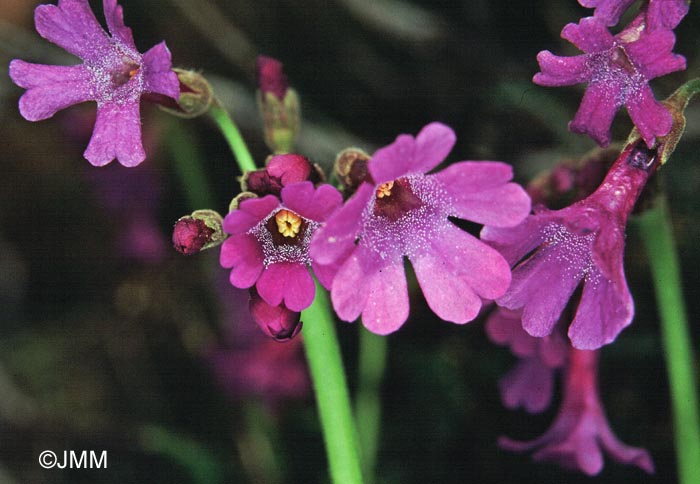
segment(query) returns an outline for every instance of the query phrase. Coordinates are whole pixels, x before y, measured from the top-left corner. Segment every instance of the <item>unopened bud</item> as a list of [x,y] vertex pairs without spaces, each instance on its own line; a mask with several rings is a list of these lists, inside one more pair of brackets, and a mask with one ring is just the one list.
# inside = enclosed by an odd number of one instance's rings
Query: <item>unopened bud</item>
[[273,306],[267,303],[262,299],[253,287],[250,292],[251,296],[249,307],[252,316],[254,320],[265,334],[280,342],[285,342],[290,340],[296,336],[302,329],[302,323],[300,320],[300,313],[289,310],[283,303],[278,306]]
[[203,75],[197,72],[176,68],[172,69],[178,76],[180,84],[180,93],[179,100],[173,105],[161,105],[161,108],[169,113],[179,117],[188,118],[193,118],[207,113],[214,99],[213,89],[209,83]]
[[334,171],[337,178],[343,186],[346,195],[354,193],[361,183],[367,179],[368,175],[368,164],[370,157],[367,153],[358,148],[351,147],[343,150],[337,156],[334,165]]
[[182,217],[175,223],[172,240],[174,248],[179,252],[185,255],[192,255],[206,249],[220,245],[225,238],[222,226],[222,217],[216,212],[212,210],[197,210],[190,215]]
[[279,154],[268,158],[265,168],[245,173],[241,180],[241,187],[243,191],[248,191],[260,196],[271,194],[279,196],[283,187],[292,183],[304,181],[310,181],[315,184],[323,182],[323,171],[316,165],[311,163],[306,157],[295,154]]
[[295,139],[299,131],[300,119],[300,105],[298,96],[294,90],[289,87],[280,62],[272,58],[260,56],[257,61],[258,86],[257,99],[258,105],[263,121],[265,140],[271,151],[275,153],[288,153],[292,151]]

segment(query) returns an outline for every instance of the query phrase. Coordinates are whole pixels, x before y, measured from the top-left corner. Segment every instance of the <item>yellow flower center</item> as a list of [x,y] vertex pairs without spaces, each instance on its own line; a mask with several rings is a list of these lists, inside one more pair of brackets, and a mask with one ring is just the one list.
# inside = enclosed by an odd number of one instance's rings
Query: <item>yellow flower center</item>
[[391,195],[391,191],[394,185],[394,181],[390,181],[390,182],[383,183],[377,188],[376,195],[379,199],[390,196]]
[[302,218],[295,213],[285,209],[282,209],[275,214],[275,218],[279,233],[286,237],[294,238],[299,233],[302,222]]

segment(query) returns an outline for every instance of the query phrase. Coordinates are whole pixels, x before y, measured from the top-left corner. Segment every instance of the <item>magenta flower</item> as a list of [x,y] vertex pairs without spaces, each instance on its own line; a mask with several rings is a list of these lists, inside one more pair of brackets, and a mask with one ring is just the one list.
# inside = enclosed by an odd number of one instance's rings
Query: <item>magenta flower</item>
[[512,167],[500,162],[458,162],[435,174],[425,174],[445,159],[455,142],[454,132],[444,124],[432,123],[423,128],[417,137],[401,134],[392,144],[377,151],[369,162],[369,180],[364,182],[340,210],[336,211],[314,237],[309,253],[318,265],[336,265],[337,272],[330,286],[333,305],[340,319],[351,321],[362,315],[364,326],[378,334],[388,334],[398,329],[408,319],[409,301],[403,257],[411,261],[420,285],[430,307],[441,319],[464,324],[476,316],[482,304],[481,298],[494,298],[503,294],[511,281],[508,265],[499,253],[447,220],[451,216],[499,226],[514,226],[526,216],[530,208],[529,198],[520,186],[509,181],[512,177]]
[[[674,29],[688,12],[689,6],[687,0],[648,0],[646,7],[646,28],[650,30],[655,30],[658,28]],[[613,26],[617,24],[620,18],[624,13],[636,0],[578,0],[581,5],[588,8],[595,8],[594,17],[608,26]]]
[[[316,268],[309,257],[308,248],[312,236],[320,225],[343,202],[340,193],[331,185],[322,185],[315,189],[311,182],[300,182],[285,186],[281,192],[281,201],[273,195],[241,201],[239,209],[231,212],[224,218],[224,232],[231,234],[221,247],[220,262],[223,267],[231,269],[230,282],[237,288],[250,288],[254,286],[262,299],[271,306],[279,306],[283,303],[288,310],[298,312],[309,306],[314,299],[315,285],[307,266],[311,264]],[[315,274],[323,281],[325,273],[321,270]]]
[[277,341],[283,342],[292,340],[302,330],[302,323],[300,320],[300,313],[287,308],[284,303],[274,306],[264,302],[253,286],[250,290],[250,298],[249,305],[250,313],[253,319],[263,332],[263,333]]
[[603,469],[603,451],[620,463],[635,465],[648,473],[654,473],[653,461],[646,450],[625,445],[614,435],[607,421],[597,388],[597,372],[598,352],[577,350],[572,348],[569,354],[564,386],[564,396],[558,415],[549,430],[539,438],[526,442],[516,441],[506,438],[499,439],[499,445],[508,450],[519,452],[535,450],[533,458],[539,461],[554,461],[567,468],[579,470],[589,475],[596,475]]
[[647,145],[653,147],[656,137],[668,134],[672,124],[671,114],[661,103],[656,100],[648,83],[652,79],[676,71],[685,69],[685,57],[671,53],[675,42],[674,33],[668,30],[651,31],[644,27],[643,13],[623,31],[614,36],[594,17],[583,18],[578,24],[567,24],[560,35],[582,50],[584,54],[571,57],[559,57],[548,51],[539,52],[537,58],[541,71],[534,76],[533,82],[545,86],[563,86],[586,82],[588,86],[576,116],[569,124],[569,129],[577,133],[587,134],[602,146],[608,145],[611,138],[610,127],[617,110],[624,105]]
[[139,104],[142,95],[148,93],[162,94],[177,100],[179,96],[179,84],[176,74],[171,71],[171,55],[163,41],[142,55],[136,48],[130,28],[124,25],[122,9],[114,0],[103,0],[105,17],[111,36],[104,31],[95,17],[87,0],[59,0],[58,5],[40,5],[35,12],[36,29],[43,37],[82,59],[82,64],[71,66],[53,66],[29,63],[22,60],[14,60],[9,64],[10,76],[17,85],[26,89],[19,102],[20,112],[25,119],[35,121],[50,118],[58,111],[75,104],[91,100],[97,102],[97,116],[92,136],[84,155],[94,166],[102,166],[116,158],[123,166],[136,166],[146,158],[142,143]]
[[304,181],[309,181],[316,183],[320,181],[320,175],[315,166],[306,157],[296,154],[279,154],[270,157],[264,168],[245,173],[243,178],[245,190],[260,196],[271,194],[278,196],[284,186],[294,183]]
[[564,209],[552,211],[541,207],[516,228],[484,227],[481,238],[500,251],[514,267],[511,286],[505,294],[497,299],[498,304],[510,309],[522,309],[522,327],[532,336],[542,337],[550,334],[576,288],[582,283],[583,289],[568,334],[574,347],[581,349],[595,349],[614,340],[622,329],[631,323],[634,311],[633,303],[625,278],[623,264],[625,229],[626,221],[653,168],[656,155],[639,141],[628,146],[621,154],[598,189],[588,197]]
[[486,324],[486,332],[491,341],[500,345],[508,345],[512,353],[519,358],[518,364],[499,381],[499,388],[504,406],[510,409],[516,409],[522,406],[529,413],[538,413],[548,409],[553,395],[555,370],[564,365],[567,354],[567,344],[559,332],[555,331],[550,335],[540,338],[532,337],[522,329],[520,312],[498,307],[489,317]]

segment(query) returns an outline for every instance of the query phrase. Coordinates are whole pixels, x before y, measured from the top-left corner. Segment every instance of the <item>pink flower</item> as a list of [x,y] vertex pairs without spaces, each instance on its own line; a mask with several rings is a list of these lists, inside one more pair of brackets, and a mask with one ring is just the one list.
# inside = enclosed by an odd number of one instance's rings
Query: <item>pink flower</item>
[[572,131],[588,135],[601,145],[606,146],[611,141],[610,127],[617,110],[624,105],[647,145],[653,147],[656,137],[668,134],[672,124],[671,113],[656,100],[648,82],[652,79],[686,68],[685,57],[671,53],[675,42],[673,31],[662,29],[653,31],[645,27],[643,13],[624,30],[613,36],[601,22],[593,17],[584,18],[577,24],[567,24],[560,35],[582,50],[585,54],[571,57],[559,57],[548,51],[541,51],[537,57],[541,71],[534,76],[533,82],[545,86],[564,86],[586,82],[588,86],[576,116],[569,126]]
[[[313,264],[307,252],[311,238],[320,225],[343,202],[340,194],[333,186],[325,185],[315,188],[311,182],[300,182],[285,186],[281,191],[281,201],[273,195],[241,201],[239,209],[231,212],[224,218],[224,232],[231,234],[221,247],[220,262],[224,268],[231,268],[230,281],[235,287],[244,288],[255,287],[262,300],[273,307],[283,304],[289,311],[298,312],[311,305],[315,294],[315,285],[307,266]],[[322,281],[325,273],[321,271],[315,273]]]
[[[650,30],[655,30],[658,28],[674,29],[688,12],[689,6],[687,0],[648,0],[646,7],[646,27]],[[624,13],[636,0],[578,0],[582,6],[595,9],[594,17],[608,26],[613,26],[617,24],[620,18]]]
[[503,437],[499,440],[499,445],[505,449],[518,452],[535,451],[533,456],[535,460],[554,461],[567,468],[580,470],[589,475],[597,475],[604,466],[603,451],[620,463],[635,465],[649,473],[654,473],[653,461],[646,450],[625,445],[617,438],[609,427],[597,388],[597,372],[598,352],[577,350],[572,348],[568,356],[568,364],[565,377],[563,400],[558,414],[554,422],[547,432],[540,437],[531,441],[522,442]]
[[337,272],[330,285],[333,306],[341,319],[351,321],[362,315],[364,326],[378,334],[388,334],[398,329],[408,319],[409,301],[403,257],[411,261],[420,285],[430,307],[441,319],[464,324],[476,316],[482,304],[481,298],[494,298],[503,294],[511,281],[508,265],[500,254],[449,221],[450,216],[498,226],[514,226],[526,216],[530,208],[529,198],[520,186],[509,181],[512,177],[511,167],[501,162],[458,162],[435,174],[425,174],[443,161],[455,143],[455,133],[445,125],[433,123],[423,128],[417,137],[401,134],[392,144],[377,151],[369,162],[369,176],[342,208],[334,213],[314,237],[310,251],[313,260],[320,266],[334,266],[329,272]]
[[82,64],[71,66],[53,66],[29,63],[22,60],[14,60],[9,64],[10,76],[17,85],[27,89],[19,101],[20,114],[28,120],[35,121],[50,118],[58,111],[75,104],[91,100],[97,102],[97,116],[92,136],[84,155],[94,166],[102,166],[116,158],[124,166],[136,166],[146,158],[142,143],[139,99],[146,93],[162,94],[177,100],[179,96],[179,83],[176,74],[171,71],[171,56],[163,41],[142,55],[136,48],[130,28],[124,25],[122,9],[114,0],[103,0],[105,18],[111,35],[107,34],[100,25],[86,0],[59,0],[58,5],[40,5],[35,12],[36,29],[43,37],[82,59]]
[[531,336],[540,337],[549,335],[577,287],[583,283],[583,288],[573,321],[567,332],[574,347],[580,349],[595,349],[614,340],[622,329],[631,323],[634,311],[633,302],[625,279],[623,263],[625,230],[626,221],[648,179],[650,173],[655,167],[655,153],[639,142],[630,145],[622,152],[598,189],[587,198],[561,210],[551,210],[540,208],[517,227],[511,228],[484,227],[481,238],[500,251],[514,267],[512,283],[507,292],[496,300],[498,304],[510,309],[522,309],[522,326]]
[[486,332],[491,341],[500,345],[508,345],[511,351],[519,360],[515,367],[499,381],[499,388],[504,406],[510,409],[516,409],[522,406],[529,413],[540,413],[548,408],[553,396],[555,370],[564,365],[567,354],[567,343],[558,331],[541,338],[532,337],[522,329],[520,312],[498,307],[489,317],[486,324]]

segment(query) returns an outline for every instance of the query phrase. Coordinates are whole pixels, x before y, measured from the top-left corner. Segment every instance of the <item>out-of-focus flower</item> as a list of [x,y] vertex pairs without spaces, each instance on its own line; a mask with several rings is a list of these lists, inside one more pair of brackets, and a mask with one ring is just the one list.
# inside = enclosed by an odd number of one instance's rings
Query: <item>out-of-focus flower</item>
[[565,365],[567,350],[567,343],[559,332],[555,331],[550,335],[540,338],[532,337],[522,329],[520,312],[498,307],[489,317],[486,324],[486,332],[491,341],[500,345],[508,345],[511,351],[519,360],[515,367],[498,382],[503,404],[510,409],[522,407],[530,413],[538,413],[548,409],[553,395],[555,370]]
[[263,119],[265,140],[272,153],[287,153],[292,151],[294,141],[299,131],[300,119],[300,106],[299,99],[295,91],[290,88],[281,62],[271,57],[259,56],[257,60],[258,91],[257,98],[259,109]]
[[617,110],[624,105],[637,129],[649,147],[653,147],[657,136],[668,135],[672,125],[672,117],[668,109],[656,100],[648,82],[652,79],[686,68],[685,57],[671,53],[676,39],[670,30],[649,30],[644,23],[644,14],[640,14],[626,29],[613,36],[602,23],[593,17],[582,18],[579,23],[566,25],[560,35],[582,50],[584,54],[571,57],[559,57],[548,51],[541,51],[537,57],[541,71],[534,76],[533,82],[545,86],[563,86],[587,82],[588,86],[576,116],[568,125],[573,132],[587,134],[602,146],[607,146],[611,140],[610,127]]
[[116,158],[123,166],[136,166],[146,158],[141,138],[140,98],[147,93],[161,94],[177,100],[180,91],[177,76],[171,69],[171,55],[163,41],[142,55],[136,48],[131,30],[124,25],[122,9],[115,0],[103,0],[104,12],[110,35],[105,32],[95,17],[87,0],[59,0],[58,5],[40,5],[35,12],[36,29],[43,37],[82,59],[83,64],[71,66],[55,66],[35,64],[15,59],[10,64],[10,76],[17,85],[26,89],[19,102],[20,113],[28,120],[35,121],[50,118],[58,111],[75,104],[87,101],[97,101],[97,116],[92,136],[84,155],[94,166],[102,166]]
[[330,286],[333,305],[341,320],[352,321],[361,315],[365,327],[378,334],[388,334],[398,329],[408,319],[409,301],[403,257],[408,257],[414,267],[418,281],[430,307],[441,319],[463,324],[475,318],[482,304],[481,297],[493,299],[503,294],[510,282],[509,266],[499,253],[453,224],[448,218],[452,216],[480,223],[502,226],[516,226],[530,211],[530,199],[518,184],[510,183],[513,169],[505,163],[467,161],[456,163],[435,174],[425,174],[444,160],[455,142],[454,131],[441,123],[432,123],[423,128],[417,136],[401,135],[392,144],[377,151],[368,163],[369,177],[340,210],[336,211],[314,237],[310,251],[313,260],[320,265],[336,265],[337,271]]
[[307,252],[312,235],[324,220],[342,204],[342,197],[334,187],[324,184],[315,189],[311,182],[300,182],[285,186],[281,192],[281,200],[272,195],[242,201],[238,209],[229,213],[224,220],[224,231],[232,235],[222,245],[220,260],[222,267],[231,268],[230,281],[235,287],[248,288],[255,286],[260,297],[270,306],[278,306],[283,303],[288,310],[298,312],[309,306],[314,299],[315,285],[308,268],[311,263],[319,279],[323,278],[323,272],[317,272]]
[[583,288],[573,321],[567,331],[573,346],[580,349],[595,349],[614,340],[622,329],[631,323],[635,311],[624,273],[623,262],[626,221],[655,166],[656,153],[646,149],[641,141],[629,144],[615,162],[600,187],[588,197],[566,208],[553,211],[540,207],[519,226],[512,228],[484,227],[481,238],[500,251],[513,266],[513,279],[508,291],[496,300],[499,305],[512,309],[522,308],[522,326],[531,336],[540,337],[549,335],[576,288],[583,282]]
[[569,352],[564,384],[564,396],[559,412],[554,422],[547,432],[540,437],[531,441],[523,442],[502,437],[499,441],[500,446],[508,450],[522,452],[534,450],[533,458],[537,460],[554,461],[567,468],[579,470],[589,475],[597,475],[604,466],[603,451],[619,462],[637,466],[649,473],[655,472],[653,462],[648,452],[644,449],[627,446],[618,439],[609,427],[599,395],[597,385],[598,351],[578,350],[571,348]]
[[178,219],[174,226],[172,238],[174,248],[179,252],[185,255],[192,255],[201,251],[204,246],[211,240],[214,230],[206,225],[204,221],[190,216],[186,216]]

